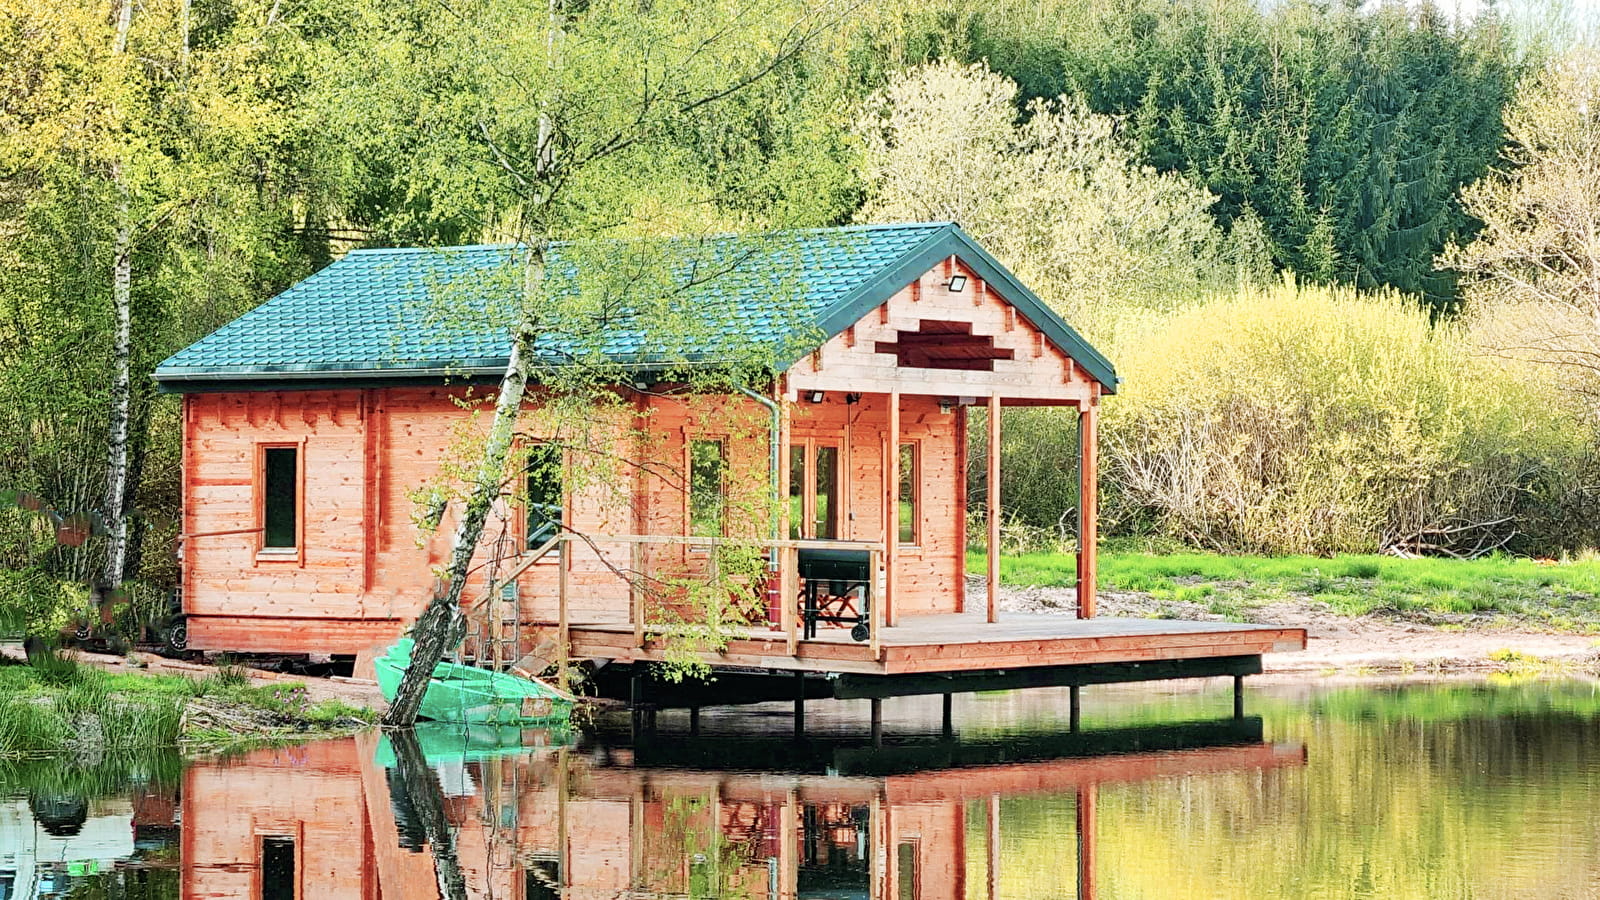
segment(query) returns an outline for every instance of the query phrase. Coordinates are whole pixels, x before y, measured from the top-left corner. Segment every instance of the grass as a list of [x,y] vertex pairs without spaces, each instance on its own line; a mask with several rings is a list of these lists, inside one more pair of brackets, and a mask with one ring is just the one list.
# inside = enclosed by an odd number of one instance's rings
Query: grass
[[[1445,623],[1499,617],[1566,631],[1600,633],[1600,559],[1555,563],[1499,556],[1475,560],[1409,559],[1373,555],[1260,557],[1194,552],[1154,553],[1109,548],[1099,556],[1101,589],[1146,593],[1161,601],[1199,604],[1220,615],[1238,619],[1249,609],[1299,596],[1346,615],[1384,614],[1410,616]],[[1001,558],[1002,581],[1015,586],[1072,586],[1077,572],[1072,554],[1032,553]],[[984,571],[984,554],[969,553],[968,571]]]
[[58,657],[35,665],[16,663],[0,665],[0,761],[67,752],[93,756],[182,747],[194,751],[222,750],[248,743],[261,743],[346,732],[372,722],[374,713],[333,701],[311,703],[302,684],[251,687],[241,673],[222,670],[201,680],[177,676],[111,674]]

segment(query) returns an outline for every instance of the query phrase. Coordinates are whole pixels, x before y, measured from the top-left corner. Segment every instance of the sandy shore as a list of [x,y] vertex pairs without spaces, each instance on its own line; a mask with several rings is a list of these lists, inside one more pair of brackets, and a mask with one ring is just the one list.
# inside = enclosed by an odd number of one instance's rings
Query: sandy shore
[[[1525,630],[1493,616],[1466,617],[1445,627],[1378,616],[1343,616],[1301,598],[1248,609],[1248,621],[1306,628],[1309,646],[1303,652],[1266,655],[1263,662],[1269,673],[1421,673],[1539,667],[1600,670],[1600,636]],[[1225,621],[1201,605],[1160,602],[1143,593],[1101,591],[1099,613],[1108,616],[1148,617],[1157,614],[1184,619]],[[1001,587],[1001,611],[1056,612],[1069,616],[1075,608],[1075,592],[1072,588]],[[984,603],[985,585],[981,578],[968,579],[968,603]]]

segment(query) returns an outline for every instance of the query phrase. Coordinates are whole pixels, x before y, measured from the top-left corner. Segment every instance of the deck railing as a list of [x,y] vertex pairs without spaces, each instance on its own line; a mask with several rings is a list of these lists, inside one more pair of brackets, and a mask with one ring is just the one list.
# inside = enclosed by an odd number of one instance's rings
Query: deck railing
[[[799,555],[802,550],[838,550],[865,551],[868,557],[868,597],[865,610],[869,641],[874,658],[880,657],[884,610],[894,600],[886,583],[885,546],[882,542],[803,539],[751,539],[672,535],[586,535],[564,533],[551,540],[559,545],[557,615],[561,652],[565,654],[570,626],[570,575],[574,544],[600,553],[606,546],[627,546],[628,564],[609,563],[628,584],[628,618],[636,646],[644,647],[650,627],[648,583],[659,580],[645,558],[648,547],[681,547],[687,553],[706,550],[706,580],[721,579],[719,546],[757,551],[774,561],[777,567],[768,569],[769,583],[749,586],[763,595],[775,588],[777,592],[777,629],[784,637],[788,656],[797,654],[801,640]],[[537,560],[530,560],[509,571],[507,579],[518,576]],[[686,571],[677,577],[696,577],[696,573]]]

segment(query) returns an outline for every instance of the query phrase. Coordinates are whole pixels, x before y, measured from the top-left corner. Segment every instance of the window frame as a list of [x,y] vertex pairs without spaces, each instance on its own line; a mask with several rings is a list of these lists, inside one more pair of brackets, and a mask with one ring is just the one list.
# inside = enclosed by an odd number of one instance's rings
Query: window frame
[[923,534],[923,478],[922,441],[917,439],[899,441],[896,447],[897,458],[896,467],[898,477],[903,485],[907,475],[903,451],[910,447],[911,476],[910,480],[911,532],[910,540],[901,539],[900,505],[903,501],[901,497],[901,485],[896,485],[895,502],[894,538],[898,545],[904,547],[920,547]]
[[[255,442],[252,487],[256,562],[292,562],[303,567],[305,554],[306,488],[306,439],[300,438],[295,440],[261,441]],[[290,449],[296,451],[294,508],[295,516],[295,542],[293,547],[274,547],[266,545],[266,470],[267,450]]]
[[[787,487],[784,502],[790,504],[790,539],[807,540],[838,540],[843,530],[843,495],[845,491],[845,464],[843,448],[840,441],[831,437],[806,436],[792,439],[790,445],[790,483]],[[833,450],[835,458],[833,469],[833,501],[829,510],[833,535],[826,538],[818,538],[818,500],[821,496],[819,476],[823,470],[820,460],[822,450]],[[798,477],[800,484],[800,509],[797,517],[792,506],[794,481]],[[797,451],[800,455],[801,466],[796,468],[793,457]]]
[[[683,447],[685,486],[683,494],[684,535],[689,538],[706,538],[711,539],[727,537],[729,528],[728,505],[731,466],[731,441],[729,435],[718,433],[703,433],[692,435],[686,435]],[[694,460],[694,446],[698,443],[714,443],[719,445],[722,464],[718,488],[718,528],[715,534],[697,534],[695,528],[694,493],[695,489]],[[700,553],[709,552],[711,545],[695,545],[691,543],[688,550]]]
[[[527,461],[531,461],[531,453],[540,452],[538,448],[554,446],[561,455],[559,469],[561,506],[559,524],[565,528],[571,520],[572,512],[571,492],[568,487],[569,460],[566,448],[547,440],[528,440],[520,449],[524,459],[521,476],[522,501],[518,505],[520,512],[515,521],[518,545],[522,548],[521,552],[526,553],[538,548],[529,544],[530,537],[529,520],[531,496]],[[548,555],[535,565],[554,564],[559,557]]]

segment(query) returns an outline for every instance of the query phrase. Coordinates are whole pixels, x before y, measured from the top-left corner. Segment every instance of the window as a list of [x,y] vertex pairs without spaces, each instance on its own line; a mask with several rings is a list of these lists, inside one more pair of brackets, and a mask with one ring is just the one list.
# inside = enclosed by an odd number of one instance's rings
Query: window
[[261,900],[296,900],[296,851],[294,837],[262,837],[260,847],[260,868]]
[[800,539],[804,537],[806,518],[804,510],[806,487],[806,448],[802,443],[790,447],[788,499],[789,507],[789,539]]
[[727,462],[725,442],[721,440],[692,440],[690,444],[689,477],[691,534],[695,536],[721,536],[724,532],[724,516]]
[[561,447],[549,444],[538,444],[533,447],[528,456],[526,468],[526,492],[525,523],[526,545],[529,549],[541,546],[559,533],[564,514],[563,455]]
[[917,445],[913,443],[904,443],[899,446],[898,537],[900,544],[918,544],[919,525],[918,496],[919,477]]
[[837,538],[838,530],[839,450],[834,447],[817,446],[815,450],[814,519],[812,538],[830,540]]
[[298,546],[298,514],[299,450],[295,447],[266,447],[263,452],[263,500],[262,509],[263,547],[270,549],[292,549]]
[[918,870],[918,843],[904,840],[897,846],[897,859],[898,887],[897,894],[898,900],[916,900],[920,896]]
[[838,447],[820,446],[807,443],[792,446],[790,452],[789,505],[790,539],[809,538],[829,540],[838,538],[840,472]]

